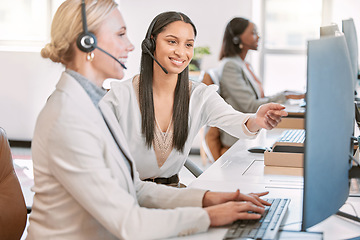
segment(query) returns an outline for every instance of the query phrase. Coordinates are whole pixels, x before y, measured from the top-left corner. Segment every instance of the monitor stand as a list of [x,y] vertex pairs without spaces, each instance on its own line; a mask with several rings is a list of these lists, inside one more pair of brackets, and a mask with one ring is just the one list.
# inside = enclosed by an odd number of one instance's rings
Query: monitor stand
[[[349,197],[360,197],[360,170],[359,166],[353,166],[350,171],[349,173],[350,183],[350,190]],[[360,218],[356,216],[340,211],[339,210],[336,214],[339,216],[344,217],[357,222],[360,222]],[[359,157],[359,150],[358,148],[355,154],[355,155],[358,160]]]
[[339,210],[336,214],[336,215],[352,220],[360,223],[360,218],[344,212],[340,211]]

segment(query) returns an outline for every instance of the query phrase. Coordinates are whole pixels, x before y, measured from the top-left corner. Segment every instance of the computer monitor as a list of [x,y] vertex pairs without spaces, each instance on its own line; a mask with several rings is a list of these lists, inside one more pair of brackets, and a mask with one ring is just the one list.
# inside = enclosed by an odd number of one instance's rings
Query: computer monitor
[[351,18],[346,20],[342,20],[342,32],[344,33],[346,40],[349,52],[353,74],[354,88],[356,84],[358,77],[359,72],[358,57],[358,44],[356,28],[354,22],[355,21]]
[[352,151],[352,137],[354,126],[354,107],[353,84],[353,74],[350,63],[345,37],[343,36],[337,36],[308,41],[307,84],[307,92],[306,96],[307,104],[305,119],[306,138],[305,142],[304,163],[303,221],[302,222],[302,230],[304,231],[322,221],[337,212],[343,205],[347,199],[349,194],[349,183],[350,155]]
[[358,129],[360,129],[360,111],[358,105],[358,103],[356,102],[354,102],[355,108],[355,123]]
[[320,29],[320,35],[321,39],[323,37],[334,36],[338,34],[336,33],[340,33],[339,29],[337,24],[333,23],[332,24],[324,26],[321,26]]

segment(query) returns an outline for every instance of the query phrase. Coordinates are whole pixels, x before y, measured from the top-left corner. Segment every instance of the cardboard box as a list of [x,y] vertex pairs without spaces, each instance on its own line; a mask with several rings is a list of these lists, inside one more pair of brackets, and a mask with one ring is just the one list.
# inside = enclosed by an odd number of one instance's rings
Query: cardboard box
[[302,168],[303,166],[303,162],[304,154],[302,153],[282,152],[278,152],[268,151],[268,150],[264,152],[264,163],[266,166],[270,166],[291,167],[295,167]]
[[277,128],[282,128],[299,129],[304,129],[304,118],[290,117],[284,117],[281,122],[277,125]]

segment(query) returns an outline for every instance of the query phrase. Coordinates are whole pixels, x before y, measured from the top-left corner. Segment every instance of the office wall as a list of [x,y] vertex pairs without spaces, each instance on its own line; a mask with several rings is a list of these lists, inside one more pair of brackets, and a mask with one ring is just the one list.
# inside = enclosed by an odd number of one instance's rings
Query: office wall
[[129,56],[129,60],[127,64],[128,70],[125,77],[130,77],[139,72],[139,64],[141,53],[140,45],[145,36],[147,30],[152,19],[158,14],[165,11],[179,11],[184,13],[191,18],[197,28],[198,34],[196,39],[195,46],[209,46],[212,53],[210,56],[206,56],[203,60],[202,67],[204,69],[216,66],[221,45],[224,28],[229,20],[236,16],[251,18],[252,12],[253,1],[243,0],[228,0],[224,1],[206,0],[188,0],[178,1],[156,0],[149,1],[147,0],[120,0],[120,9],[125,19],[128,28],[128,32],[130,39],[135,46],[135,50]]
[[[44,105],[47,98],[54,89],[56,84],[63,69],[61,65],[52,63],[49,59],[42,59],[39,52],[40,48],[35,51],[31,49],[11,51],[10,50],[4,51],[0,50],[0,126],[4,128],[7,132],[9,139],[14,140],[31,140],[37,116]],[[188,15],[197,26],[198,34],[195,46],[201,46],[205,45],[209,46],[213,54],[204,59],[203,65],[205,68],[213,66],[216,64],[221,44],[223,30],[228,20],[235,16],[251,17],[252,5],[252,1],[242,0],[228,0],[224,2],[212,0],[200,0],[192,1],[188,0],[178,1],[152,0],[119,0],[121,11],[127,24],[128,32],[130,39],[135,47],[134,52],[130,53],[125,78],[131,77],[139,72],[140,52],[140,44],[152,19],[159,13],[167,10],[181,11]]]
[[[360,8],[360,1],[358,0],[345,0],[347,1],[339,0],[332,0],[333,1],[332,16],[332,20],[331,22],[337,23],[340,29],[341,29],[342,24],[342,20],[345,19],[353,18],[357,32],[359,50],[360,48],[360,16],[359,12]],[[360,65],[360,60],[359,63]]]
[[44,104],[47,98],[53,90],[62,70],[62,66],[58,64],[54,64],[49,60],[42,59],[39,52],[9,51],[0,51],[0,107],[1,111],[0,116],[0,126],[6,130],[9,139],[14,140],[31,140],[37,116]]
[[[209,46],[213,55],[205,56],[202,66],[204,70],[217,64],[224,29],[228,21],[235,16],[241,16],[252,19],[260,26],[260,0],[228,0],[224,1],[210,0],[189,0],[177,1],[155,0],[119,0],[120,8],[127,24],[129,37],[136,49],[129,56],[125,78],[131,77],[139,72],[140,52],[140,44],[152,19],[160,12],[171,10],[184,12],[191,18],[197,27],[198,33],[195,46]],[[0,50],[0,126],[6,130],[10,139],[17,140],[31,140],[37,115],[53,90],[63,68],[61,65],[55,64],[48,60],[42,59],[39,53],[40,47],[37,51],[31,50],[20,51]],[[360,30],[360,20],[358,13],[360,6],[360,0],[333,0],[331,16],[332,22],[337,22],[341,27],[341,19],[353,17],[359,34]],[[258,73],[257,57],[259,53],[252,53],[253,65]]]

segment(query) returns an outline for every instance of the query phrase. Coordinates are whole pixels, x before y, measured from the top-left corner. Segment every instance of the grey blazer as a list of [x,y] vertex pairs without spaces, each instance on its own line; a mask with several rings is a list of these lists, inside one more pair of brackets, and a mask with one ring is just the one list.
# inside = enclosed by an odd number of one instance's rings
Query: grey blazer
[[[228,103],[236,110],[246,113],[255,113],[259,106],[266,103],[273,102],[283,103],[287,100],[283,92],[270,97],[260,98],[260,92],[256,83],[251,74],[248,70],[243,60],[238,56],[235,57],[230,57],[222,59],[219,66],[216,71],[220,79],[220,94],[225,100]],[[221,130],[221,142],[227,146],[232,146],[238,139]]]

